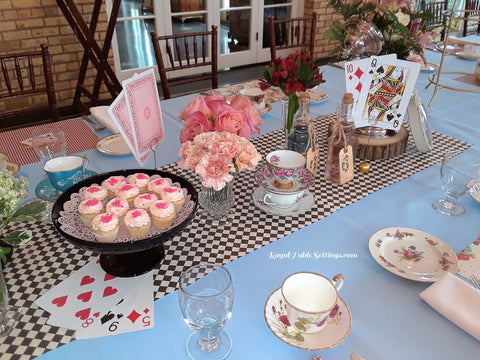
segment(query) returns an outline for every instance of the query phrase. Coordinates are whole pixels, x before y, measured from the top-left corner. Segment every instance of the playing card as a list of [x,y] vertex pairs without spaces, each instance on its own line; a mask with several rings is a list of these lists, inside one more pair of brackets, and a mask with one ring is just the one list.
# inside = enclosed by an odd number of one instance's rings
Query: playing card
[[119,130],[122,136],[133,154],[139,152],[136,146],[135,135],[129,118],[128,105],[126,99],[124,89],[120,93],[109,107],[108,112],[116,126]]
[[[354,112],[359,99],[362,88],[367,85],[366,80],[370,68],[371,58],[367,58],[363,59],[355,60],[345,62],[345,70],[346,88],[346,92],[353,94],[354,101],[354,105],[352,110],[354,114]],[[389,54],[387,55],[379,56],[375,58],[381,59],[388,60],[396,60],[396,54]]]
[[112,335],[152,328],[154,324],[153,273],[149,272],[144,278],[142,282],[135,286],[126,296],[110,309],[106,312],[101,314],[98,321],[88,327],[81,328],[76,331],[76,339],[82,339]]
[[420,64],[414,62],[402,60],[392,60],[378,59],[378,57],[371,57],[368,73],[365,79],[365,84],[362,88],[354,113],[355,127],[361,127],[371,125],[387,129],[396,130],[400,128],[420,70]]
[[140,277],[128,278],[118,278],[108,274],[102,269],[98,261],[93,261],[88,264],[76,272],[36,300],[35,303],[52,314],[48,321],[49,324],[64,327],[71,329],[77,329],[81,327],[87,327],[99,320],[101,314],[120,301],[131,289],[135,285],[144,278]]
[[124,89],[129,111],[129,116],[135,137],[139,156],[136,160],[145,162],[147,157],[146,154],[150,155],[160,141],[164,139],[164,134],[160,103],[156,81],[153,68],[146,71],[126,80],[122,84]]

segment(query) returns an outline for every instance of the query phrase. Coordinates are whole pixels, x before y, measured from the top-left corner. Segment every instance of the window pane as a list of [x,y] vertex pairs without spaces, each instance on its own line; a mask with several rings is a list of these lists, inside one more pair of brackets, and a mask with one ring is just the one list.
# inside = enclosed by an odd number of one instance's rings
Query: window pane
[[[206,14],[200,14],[194,17],[190,17],[183,22],[180,17],[172,16],[172,26],[173,34],[182,34],[196,32],[202,32],[207,31]],[[197,50],[200,55],[203,51],[202,46],[202,41],[201,37],[197,37]],[[183,58],[186,58],[182,55],[185,53],[185,48],[182,40],[177,44],[179,44],[181,53]],[[193,57],[194,51],[193,44],[189,44],[189,50],[191,57]],[[178,58],[177,53],[174,53],[174,58],[176,62]],[[209,52],[209,48],[206,51],[207,55]],[[207,46],[211,46],[208,43]],[[208,31],[212,29],[209,28]]]
[[235,7],[246,6],[250,6],[251,4],[251,0],[222,0],[221,3],[220,8],[223,9],[227,9]]
[[153,15],[153,0],[122,0],[119,11],[118,18],[132,17],[136,17],[148,15]]
[[205,1],[206,0],[170,0],[171,11],[172,13],[189,12],[195,11],[206,10]]
[[291,7],[284,7],[264,8],[264,22],[263,37],[262,48],[270,48],[270,31],[267,18],[270,16],[277,20],[282,19],[287,19],[291,17]]
[[264,4],[266,5],[283,4],[291,3],[293,1],[291,0],[264,0]]
[[250,47],[249,38],[250,40],[250,30],[251,10],[235,10],[233,11],[221,11],[220,44],[220,54],[226,54],[248,50]]
[[118,21],[116,27],[117,38],[120,61],[122,70],[136,68],[153,66],[155,63],[153,45],[152,47],[151,40],[150,31],[154,31],[154,19],[135,19],[137,20]]

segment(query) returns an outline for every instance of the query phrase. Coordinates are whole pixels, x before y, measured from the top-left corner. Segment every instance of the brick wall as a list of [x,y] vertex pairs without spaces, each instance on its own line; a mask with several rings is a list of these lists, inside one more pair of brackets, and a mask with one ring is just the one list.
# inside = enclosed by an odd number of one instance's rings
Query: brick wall
[[[0,31],[0,53],[16,51],[39,50],[41,43],[48,43],[51,55],[57,100],[59,107],[71,106],[83,53],[83,49],[63,15],[55,0],[0,0],[0,22],[2,31]],[[107,16],[104,3],[103,3],[96,34],[97,41],[103,44],[107,24]],[[93,0],[75,0],[76,5],[88,24],[93,8]],[[96,71],[90,63],[85,82],[87,89],[91,90]],[[45,104],[45,96],[21,100],[26,104]],[[15,107],[21,104],[10,101],[0,101],[0,111],[6,107]],[[102,86],[100,99],[107,99],[111,97],[104,86]],[[111,52],[109,62],[113,65],[113,53]]]
[[326,28],[329,27],[334,19],[342,19],[341,15],[335,13],[333,9],[328,6],[328,0],[305,0],[305,9],[304,13],[306,16],[311,15],[315,10],[319,13],[318,17],[317,26],[315,51],[314,58],[320,58],[331,57],[330,53],[338,44],[337,42],[324,38],[323,33]]

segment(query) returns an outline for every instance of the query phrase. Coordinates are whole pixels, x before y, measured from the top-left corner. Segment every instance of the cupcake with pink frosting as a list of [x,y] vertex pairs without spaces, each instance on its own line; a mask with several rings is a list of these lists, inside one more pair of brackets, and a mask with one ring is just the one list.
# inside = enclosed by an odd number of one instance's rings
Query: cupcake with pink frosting
[[101,186],[96,185],[92,185],[84,190],[82,194],[84,199],[97,199],[102,202],[106,200],[108,195],[108,191],[104,188]]
[[144,209],[148,212],[151,204],[158,200],[157,196],[155,194],[151,193],[145,193],[138,195],[134,200],[134,207],[140,209]]
[[172,184],[171,180],[168,178],[156,178],[158,179],[151,180],[148,184],[148,191],[154,192],[157,196],[161,196],[161,191],[165,188],[171,186]]
[[120,196],[124,198],[128,201],[130,207],[132,207],[135,198],[140,192],[139,188],[133,185],[129,184],[122,186],[116,190],[116,196]]
[[111,176],[102,182],[101,185],[104,188],[108,191],[108,197],[111,198],[115,197],[116,190],[120,187],[127,184],[127,179],[123,176]]
[[149,209],[151,216],[153,225],[159,229],[165,229],[169,227],[172,223],[176,213],[174,205],[170,201],[166,200],[159,200],[150,205]]
[[118,219],[114,213],[108,212],[97,215],[92,221],[92,229],[95,234],[98,241],[105,243],[111,243],[117,238],[119,230],[119,224]]
[[128,230],[130,234],[133,238],[139,239],[147,237],[151,226],[151,219],[146,210],[142,209],[135,209],[135,208],[128,211],[125,215],[124,219],[124,223]]
[[107,212],[111,212],[115,214],[119,220],[120,225],[122,225],[124,216],[125,215],[127,211],[129,211],[130,207],[127,200],[122,197],[115,197],[109,201],[106,205],[106,210]]
[[183,189],[178,187],[173,186],[171,187],[167,187],[163,189],[160,196],[162,200],[167,200],[171,201],[174,206],[177,213],[181,211],[182,208],[185,201],[185,195]]
[[79,203],[78,207],[79,215],[83,222],[85,226],[92,228],[92,222],[93,218],[99,214],[104,212],[104,205],[100,200],[96,199],[86,199]]
[[148,184],[150,181],[150,176],[146,174],[142,173],[136,173],[134,174],[127,179],[130,184],[138,187],[141,193],[147,191],[148,189]]

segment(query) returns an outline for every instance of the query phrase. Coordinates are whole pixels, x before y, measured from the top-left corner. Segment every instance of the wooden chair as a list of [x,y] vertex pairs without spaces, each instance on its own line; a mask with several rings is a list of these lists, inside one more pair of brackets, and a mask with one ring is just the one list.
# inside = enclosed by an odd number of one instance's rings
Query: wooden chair
[[[28,102],[28,96],[39,93],[47,93],[49,114],[52,121],[59,121],[58,108],[55,93],[51,62],[48,45],[42,43],[40,51],[35,51],[12,53],[4,55],[0,55],[0,64],[1,68],[0,81],[0,99],[4,99],[12,97],[19,97],[23,104],[16,109],[6,109],[0,113],[1,118],[11,117],[30,112],[43,109],[46,107],[24,106],[22,105]],[[42,72],[44,78],[42,81],[41,77]]]
[[447,22],[447,18],[445,12],[448,8],[448,0],[435,1],[431,1],[427,2],[424,0],[422,0],[421,5],[421,10],[427,10],[434,16],[429,20],[427,25],[431,25],[435,26],[442,27],[440,34],[440,40],[444,41],[445,35],[445,30]]
[[[211,31],[162,36],[157,36],[156,32],[151,32],[151,36],[163,91],[164,98],[168,100],[171,96],[170,91],[170,87],[188,83],[195,81],[211,80],[212,89],[218,88],[218,71],[217,32],[217,26],[213,25]],[[210,66],[211,70],[209,74],[202,74],[179,79],[168,79],[167,73],[203,66]],[[162,46],[164,46],[168,60],[168,66],[166,66],[162,50]],[[207,53],[210,48],[210,54]]]
[[281,50],[295,48],[308,48],[311,57],[313,55],[315,43],[316,25],[318,13],[313,11],[313,17],[303,17],[284,19],[274,19],[272,16],[268,17],[270,40],[271,61],[277,58],[276,51]]
[[[478,21],[477,30],[476,29],[477,34],[480,33],[480,21],[477,20],[480,18],[480,0],[465,0],[465,12],[464,14],[465,18],[463,26],[463,37],[467,36],[469,22],[474,21]],[[475,18],[475,20],[470,20],[469,17],[471,18]]]

